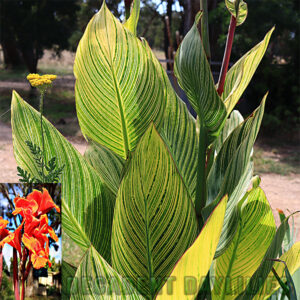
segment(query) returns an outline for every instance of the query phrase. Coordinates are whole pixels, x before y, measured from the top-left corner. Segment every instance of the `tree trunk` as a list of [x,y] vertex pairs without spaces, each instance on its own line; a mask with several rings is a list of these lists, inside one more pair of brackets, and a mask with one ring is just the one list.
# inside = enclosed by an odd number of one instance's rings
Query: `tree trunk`
[[3,52],[4,60],[4,65],[6,69],[13,69],[20,68],[24,66],[19,52],[16,46],[16,44],[14,40],[12,39],[8,39],[2,38],[1,41],[2,48]]
[[[166,15],[168,18],[169,28],[168,28],[166,20],[164,20],[164,48],[166,59],[172,59],[172,52],[170,58],[170,47],[174,46],[172,45],[170,45],[170,41],[168,31],[169,30],[171,34],[172,22],[172,7],[174,0],[168,0],[167,5],[167,10]],[[167,63],[167,70],[171,70],[171,67],[169,63]]]
[[37,56],[35,52],[34,47],[28,47],[21,49],[23,58],[23,59],[29,72],[32,73],[37,73],[37,65],[38,61]]
[[13,30],[9,24],[9,22],[7,19],[7,9],[4,1],[0,1],[0,18],[1,22],[0,33],[0,42],[2,47],[4,59],[4,65],[6,69],[12,69],[19,68],[23,66],[23,64],[20,52],[18,50],[16,41],[15,37],[13,33]]
[[198,12],[199,12],[200,8],[200,0],[184,0],[180,1],[180,3],[183,7],[184,8],[183,21],[183,27],[182,25],[183,31],[183,35],[185,36],[192,26],[195,20],[195,17]]

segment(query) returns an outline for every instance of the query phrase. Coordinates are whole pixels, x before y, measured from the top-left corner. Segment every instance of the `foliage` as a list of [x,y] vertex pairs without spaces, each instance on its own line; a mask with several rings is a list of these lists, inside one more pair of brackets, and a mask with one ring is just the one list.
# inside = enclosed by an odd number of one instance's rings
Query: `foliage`
[[[238,106],[244,113],[248,113],[259,104],[257,100],[268,88],[272,99],[266,109],[266,114],[264,119],[263,126],[268,134],[274,133],[279,126],[288,131],[294,129],[299,126],[299,36],[299,28],[300,20],[297,0],[288,0],[283,3],[276,0],[265,0],[261,1],[255,0],[247,0],[249,11],[246,22],[238,28],[235,36],[235,40],[232,51],[232,61],[236,61],[241,55],[247,51],[262,38],[266,31],[270,30],[272,26],[276,25],[272,40],[266,56],[258,70],[256,75],[243,97],[242,103]],[[220,47],[214,47],[214,53],[213,60],[221,60],[222,56],[222,50],[225,46],[226,37],[229,20],[223,1],[218,1],[218,7],[210,13],[210,19],[215,31],[219,32],[217,45]],[[262,22],[257,22],[257,20],[265,20]]]
[[3,299],[10,299],[10,296],[12,300],[14,294],[12,288],[11,289],[12,284],[10,279],[5,272],[3,272],[2,276],[2,282],[0,290],[0,297]]
[[4,51],[4,58],[5,62],[8,67],[19,67],[23,64],[31,73],[36,73],[36,69],[38,60],[43,54],[43,49],[54,47],[57,52],[68,47],[68,38],[74,29],[76,19],[73,17],[78,8],[76,1],[42,1],[34,0],[18,1],[2,0],[0,4],[1,6],[1,27],[0,42]]
[[18,172],[18,176],[20,176],[21,177],[20,182],[32,184],[33,183],[52,183],[50,182],[56,183],[59,181],[59,177],[61,174],[64,167],[64,164],[62,167],[58,167],[56,161],[56,157],[52,157],[47,163],[47,161],[43,162],[43,158],[42,160],[43,155],[42,151],[39,146],[36,145],[29,141],[25,141],[25,142],[33,156],[36,163],[39,168],[43,168],[43,164],[45,164],[44,166],[47,172],[44,177],[42,177],[43,173],[39,172],[39,176],[38,178],[32,177],[29,173],[18,166],[17,168]]
[[[275,264],[274,260],[281,254],[281,246],[288,231],[288,216],[277,230],[269,203],[259,186],[260,180],[253,176],[253,147],[262,121],[267,94],[258,107],[245,121],[234,108],[249,83],[267,48],[272,31],[268,32],[265,38],[238,61],[227,74],[222,95],[218,93],[197,27],[201,17],[201,12],[176,53],[174,70],[179,83],[187,95],[198,116],[194,118],[174,90],[164,70],[153,54],[147,42],[135,36],[138,17],[136,0],[129,17],[122,25],[111,13],[105,3],[88,24],[77,50],[74,69],[76,80],[75,92],[77,113],[82,132],[90,145],[83,157],[73,147],[55,128],[14,91],[12,101],[12,124],[15,155],[18,165],[35,177],[39,171],[39,165],[25,143],[29,140],[39,147],[43,142],[40,120],[44,123],[45,153],[46,158],[56,157],[58,165],[65,165],[60,178],[62,185],[62,218],[66,248],[62,264],[63,269],[64,297],[70,299],[121,297],[132,299],[195,299],[206,281],[206,293],[214,299],[227,299],[228,283],[216,282],[210,286],[209,280],[213,270],[219,279],[227,275],[234,285],[229,286],[231,298],[249,299],[249,293],[258,294]],[[298,268],[291,251],[283,254],[291,274]],[[236,279],[245,275],[245,284],[239,285]]]
[[[79,8],[76,12],[76,26],[75,30],[73,30],[72,34],[68,36],[69,47],[73,51],[75,51],[80,40],[85,30],[86,26],[88,22],[99,9],[99,5],[103,4],[103,0],[85,0],[87,1],[80,0],[76,0],[77,4]],[[120,17],[121,13],[119,6],[122,0],[108,0],[106,2],[109,8],[114,14],[116,17]]]

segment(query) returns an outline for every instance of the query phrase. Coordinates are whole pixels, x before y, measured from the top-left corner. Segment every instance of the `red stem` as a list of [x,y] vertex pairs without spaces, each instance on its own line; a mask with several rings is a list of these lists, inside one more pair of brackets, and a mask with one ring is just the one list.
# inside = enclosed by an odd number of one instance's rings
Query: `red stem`
[[236,25],[237,22],[235,17],[231,15],[231,17],[227,38],[226,47],[224,55],[221,69],[218,84],[218,88],[217,93],[221,96],[224,90],[224,87],[226,75],[228,69],[231,53],[234,36]]
[[31,266],[29,262],[27,265],[27,267],[26,268],[26,263],[28,256],[28,252],[26,248],[24,248],[23,251],[22,258],[20,264],[21,275],[22,285],[21,300],[24,300],[25,298],[25,282],[28,275],[28,273],[26,277],[26,274],[28,266],[29,266],[29,271]]
[[2,279],[3,264],[3,257],[2,248],[0,248],[0,287],[1,289]]
[[32,265],[32,264],[30,260],[27,264],[26,270],[24,276],[24,280],[26,281],[28,277],[29,273],[31,269]]
[[18,273],[18,264],[17,253],[16,249],[13,249],[13,276],[14,286],[15,300],[20,300],[19,291]]

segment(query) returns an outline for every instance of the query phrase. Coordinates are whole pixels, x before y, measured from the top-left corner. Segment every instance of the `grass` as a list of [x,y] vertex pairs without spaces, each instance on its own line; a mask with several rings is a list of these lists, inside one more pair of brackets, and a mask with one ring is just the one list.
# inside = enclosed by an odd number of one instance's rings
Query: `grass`
[[267,146],[260,144],[255,146],[254,155],[254,169],[256,174],[269,173],[273,173],[278,174],[284,176],[292,174],[300,174],[300,159],[298,151],[292,147],[288,148],[283,148],[278,146],[276,147],[272,147],[271,149]]
[[[46,95],[44,102],[44,106],[45,116],[50,122],[54,124],[61,133],[66,136],[73,136],[79,131],[79,127],[76,115],[75,100],[74,93],[72,90],[68,90],[56,89],[53,87]],[[1,91],[0,98],[0,121],[9,124],[10,120],[11,90],[6,89]],[[17,91],[23,99],[36,109],[38,109],[39,105],[39,93],[35,90],[18,90]]]
[[[15,70],[7,70],[3,68],[0,68],[0,81],[8,81],[21,82],[25,82],[28,71],[23,69]],[[59,76],[72,75],[73,73],[72,69],[64,67],[52,67],[48,65],[41,65],[43,66],[39,67],[38,72],[40,75],[47,74],[55,74]]]

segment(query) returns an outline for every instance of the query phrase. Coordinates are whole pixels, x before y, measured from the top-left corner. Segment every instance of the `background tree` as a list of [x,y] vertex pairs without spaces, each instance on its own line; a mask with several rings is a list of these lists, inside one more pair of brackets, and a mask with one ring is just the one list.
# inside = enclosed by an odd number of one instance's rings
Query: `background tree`
[[[295,0],[285,0],[284,2],[276,0],[247,0],[248,8],[248,14],[247,21],[241,26],[237,28],[236,32],[231,61],[234,62],[246,52],[262,40],[265,33],[275,25],[276,27],[271,39],[267,53],[251,82],[245,94],[239,108],[243,113],[249,113],[252,109],[258,105],[258,101],[268,89],[270,93],[264,121],[264,128],[268,129],[268,133],[272,131],[285,122],[285,129],[289,123],[288,132],[298,127],[300,119],[299,75],[299,55],[300,51],[299,36],[300,21],[299,12],[299,3]],[[212,51],[213,60],[221,61],[225,44],[229,21],[229,15],[226,11],[224,1],[218,0],[217,8],[210,12],[211,35]]]
[[[102,0],[76,0],[78,9],[75,13],[76,27],[69,38],[70,49],[75,51],[87,25],[90,20],[94,14],[98,11],[102,4]],[[120,4],[124,2],[123,0],[106,0],[106,3],[110,10],[113,12],[114,16],[120,17],[122,13],[124,13],[122,6]]]
[[4,60],[6,68],[15,68],[26,67],[30,73],[37,73],[37,67],[38,59],[42,57],[45,48],[52,48],[58,53],[60,50],[69,48],[68,39],[75,28],[76,20],[74,16],[79,9],[77,1],[58,1],[36,0],[28,0],[24,1],[18,0],[0,0],[0,17],[1,21],[0,36],[0,41],[4,55]]

